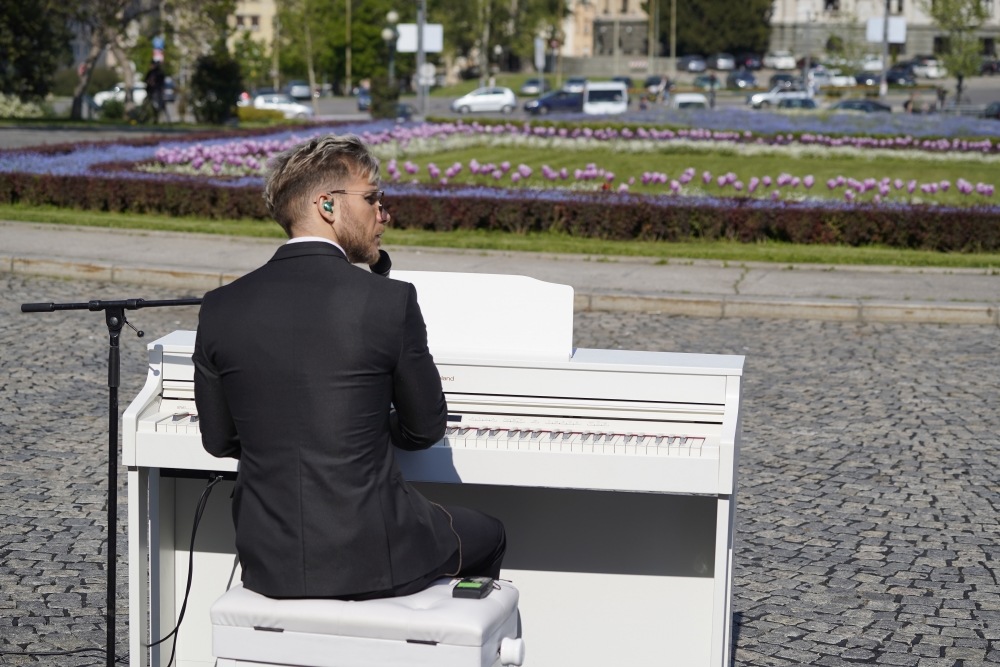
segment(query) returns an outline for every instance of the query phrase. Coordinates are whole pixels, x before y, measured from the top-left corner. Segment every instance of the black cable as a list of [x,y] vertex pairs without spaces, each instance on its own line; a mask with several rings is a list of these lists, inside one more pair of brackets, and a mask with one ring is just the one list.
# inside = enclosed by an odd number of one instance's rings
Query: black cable
[[169,660],[165,667],[169,667],[173,662],[176,652],[176,645],[180,626],[184,618],[192,584],[193,576],[193,566],[195,539],[199,525],[206,507],[212,488],[225,478],[221,475],[216,475],[207,485],[203,491],[198,503],[193,524],[189,549],[188,571],[184,596],[176,625],[171,631],[160,639],[147,645],[146,649],[154,647],[173,637],[171,652]]
[[[180,626],[184,618],[191,588],[193,579],[193,565],[195,538],[209,498],[213,487],[225,478],[221,475],[216,475],[207,485],[203,491],[197,505],[193,524],[189,550],[188,570],[184,597],[176,625],[171,632],[155,642],[148,644],[145,648],[152,648],[173,637],[171,655],[166,667],[170,667],[173,662],[176,652],[176,645]],[[36,651],[32,652],[0,650],[0,655],[13,655],[30,657],[75,655],[90,652],[94,652],[107,656],[107,649],[100,647],[83,648],[54,651]],[[128,656],[115,656],[115,662],[127,662]]]
[[[47,651],[14,651],[0,650],[0,655],[9,655],[31,657],[66,656],[94,652],[104,655],[108,653],[104,647],[86,647],[84,648]],[[115,662],[128,662],[128,654],[121,656],[115,656]]]

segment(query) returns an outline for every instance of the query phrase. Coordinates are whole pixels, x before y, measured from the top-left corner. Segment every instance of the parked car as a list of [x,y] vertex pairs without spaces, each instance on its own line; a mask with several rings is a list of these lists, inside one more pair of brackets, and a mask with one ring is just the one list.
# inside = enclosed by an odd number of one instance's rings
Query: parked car
[[284,93],[290,96],[296,100],[307,100],[311,99],[313,95],[309,85],[307,81],[294,80],[296,81],[291,81],[285,86]]
[[878,112],[891,112],[891,107],[875,100],[867,99],[846,99],[837,102],[829,108],[833,111],[853,111],[869,113]]
[[677,70],[685,72],[704,72],[707,68],[707,63],[703,56],[697,55],[687,55],[678,59],[677,64]]
[[889,85],[904,86],[915,86],[917,82],[916,76],[911,65],[898,65],[889,69],[886,73],[886,81]]
[[628,76],[612,76],[611,81],[619,82],[624,84],[627,90],[631,91],[635,87],[634,82],[632,78]]
[[[113,100],[123,103],[125,102],[127,88],[125,84],[120,82],[111,89],[106,91],[100,91],[93,96],[93,102],[97,107],[101,107],[106,101]],[[140,81],[136,81],[132,88],[132,99],[135,104],[140,105],[146,99],[146,87],[144,82]]]
[[761,69],[762,65],[762,61],[760,56],[756,54],[747,52],[740,52],[735,55],[735,61],[736,67],[755,71]]
[[517,108],[517,101],[516,96],[510,88],[495,86],[491,87],[487,86],[475,90],[453,101],[451,105],[451,110],[459,113],[480,112],[497,112],[510,113]]
[[734,70],[736,66],[735,62],[735,58],[732,54],[726,53],[717,53],[710,56],[705,60],[708,68],[719,71],[729,71]]
[[569,77],[563,85],[563,89],[569,92],[582,93],[587,82],[586,77]]
[[1000,101],[996,101],[987,105],[983,113],[983,118],[993,119],[1000,120]]
[[528,78],[520,88],[520,93],[523,95],[539,95],[551,90],[551,86],[545,78]]
[[777,109],[784,109],[814,110],[818,108],[818,106],[814,98],[804,97],[785,97],[778,100]]
[[933,79],[943,78],[947,76],[947,70],[936,57],[927,55],[917,55],[910,62],[913,68],[914,74],[919,77]]
[[779,86],[773,88],[769,91],[752,94],[747,97],[747,104],[756,109],[779,105],[781,99],[802,98],[811,98],[812,95],[810,91],[799,88],[788,88]]
[[583,97],[581,93],[570,92],[566,90],[556,90],[543,95],[536,99],[530,100],[524,104],[524,110],[530,114],[545,115],[550,113],[567,112],[582,112]]
[[302,119],[311,118],[314,114],[314,110],[310,105],[302,104],[287,94],[283,93],[271,93],[273,94],[258,95],[253,98],[252,104],[253,108],[275,110],[282,112],[286,119]]
[[812,78],[814,83],[821,88],[832,87],[852,87],[858,84],[853,76],[841,74],[840,69],[828,69],[825,67],[821,66],[812,70]]
[[992,76],[1000,72],[1000,61],[998,61],[997,57],[992,55],[983,55],[980,67],[980,75],[987,75]]
[[881,55],[867,54],[863,56],[861,63],[861,70],[873,72],[881,72],[883,68],[883,63]]
[[770,88],[782,87],[784,88],[801,87],[802,83],[801,77],[788,73],[778,73],[771,76],[769,80]]
[[700,88],[707,91],[721,88],[722,84],[718,77],[714,74],[703,74],[694,78],[693,83],[695,87]]
[[874,87],[878,87],[881,82],[881,75],[875,72],[866,70],[857,72],[854,76],[857,86]]
[[727,77],[726,83],[726,87],[732,89],[745,89],[757,87],[757,79],[750,70],[742,69],[730,72]]
[[762,59],[762,63],[764,67],[777,70],[792,70],[796,69],[796,62],[795,58],[790,51],[781,50],[767,53]]
[[670,106],[675,109],[708,109],[710,105],[706,95],[699,93],[677,93],[670,96]]

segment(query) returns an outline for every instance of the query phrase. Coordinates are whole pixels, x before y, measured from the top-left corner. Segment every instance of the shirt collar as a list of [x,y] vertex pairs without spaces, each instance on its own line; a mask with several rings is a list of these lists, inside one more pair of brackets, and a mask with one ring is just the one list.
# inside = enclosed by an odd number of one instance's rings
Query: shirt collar
[[295,243],[306,242],[324,242],[332,245],[338,249],[346,258],[346,253],[340,245],[328,238],[315,236],[302,236],[292,238],[287,241],[286,245]]

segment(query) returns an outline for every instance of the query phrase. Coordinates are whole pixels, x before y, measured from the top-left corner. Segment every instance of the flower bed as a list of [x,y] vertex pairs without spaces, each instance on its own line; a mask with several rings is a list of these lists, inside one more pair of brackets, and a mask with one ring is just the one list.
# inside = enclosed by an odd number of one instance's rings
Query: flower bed
[[[271,155],[309,137],[329,132],[362,134],[384,159],[385,178],[396,225],[425,229],[499,229],[516,232],[558,230],[578,235],[617,239],[731,238],[746,241],[773,239],[810,243],[878,244],[940,250],[1000,250],[1000,209],[992,204],[994,184],[968,179],[857,178],[844,174],[819,181],[810,174],[781,174],[738,177],[735,172],[714,173],[689,167],[671,175],[652,169],[619,174],[592,161],[573,169],[537,164],[467,160],[438,166],[430,157],[472,147],[486,151],[514,150],[532,156],[597,149],[616,154],[656,154],[663,151],[739,151],[784,155],[790,150],[809,157],[850,154],[906,156],[907,160],[1000,162],[1000,140],[904,136],[893,137],[843,136],[810,132],[761,135],[745,131],[617,126],[573,127],[527,123],[456,123],[399,126],[378,123],[302,128],[257,135],[204,137],[97,144],[0,153],[0,200],[114,211],[155,212],[216,218],[267,217],[259,194],[264,166]],[[936,197],[961,201],[961,206],[934,204]]]

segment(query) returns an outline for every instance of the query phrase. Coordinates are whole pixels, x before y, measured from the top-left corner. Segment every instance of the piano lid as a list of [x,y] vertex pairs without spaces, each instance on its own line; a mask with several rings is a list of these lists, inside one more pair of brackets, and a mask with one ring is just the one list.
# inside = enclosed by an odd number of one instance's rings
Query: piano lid
[[429,349],[437,357],[502,360],[511,359],[545,361],[567,361],[572,355],[574,291],[571,286],[544,282],[530,277],[514,275],[412,271],[392,271],[391,278],[415,284],[421,309],[427,326]]

